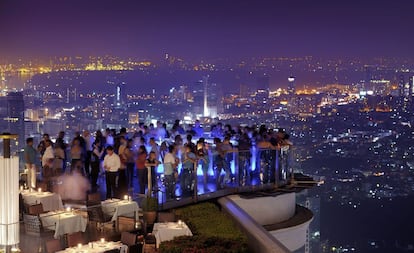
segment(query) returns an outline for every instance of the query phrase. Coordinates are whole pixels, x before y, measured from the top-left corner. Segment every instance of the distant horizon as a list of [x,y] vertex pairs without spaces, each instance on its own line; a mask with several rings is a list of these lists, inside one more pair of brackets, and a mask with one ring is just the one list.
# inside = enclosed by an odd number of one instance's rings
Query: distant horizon
[[[373,61],[387,60],[406,61],[414,61],[414,57],[404,56],[388,56],[382,55],[366,57],[368,56],[329,56],[307,55],[296,55],[292,56],[284,55],[266,55],[254,56],[242,55],[235,57],[226,57],[222,56],[210,57],[185,57],[178,55],[169,54],[169,56],[190,63],[199,63],[203,61],[218,61],[223,60],[237,62],[247,60],[270,59],[285,59],[289,60],[311,58],[321,60],[350,60]],[[123,56],[111,54],[93,55],[81,54],[69,55],[68,54],[34,57],[27,56],[25,57],[10,58],[2,57],[0,60],[0,64],[11,63],[11,64],[35,62],[43,62],[45,63],[51,60],[59,60],[59,58],[72,58],[73,61],[77,57],[81,57],[83,61],[88,59],[86,58],[104,58],[109,57],[117,59],[125,60],[127,59],[143,61],[149,61],[157,63],[161,62],[165,60],[165,53],[155,57],[135,56]]]

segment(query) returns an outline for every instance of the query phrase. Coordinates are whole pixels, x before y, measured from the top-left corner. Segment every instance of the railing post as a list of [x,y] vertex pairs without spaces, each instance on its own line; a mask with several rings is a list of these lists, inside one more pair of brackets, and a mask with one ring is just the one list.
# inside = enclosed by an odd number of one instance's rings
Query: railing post
[[195,163],[194,161],[193,172],[193,185],[194,183],[193,190],[193,198],[194,202],[197,202],[198,200],[198,177],[197,173],[198,165],[198,161],[196,161]]
[[275,152],[276,152],[275,157],[275,171],[274,175],[275,179],[275,188],[278,188],[280,184],[280,179],[279,181],[280,175],[280,149],[276,149]]

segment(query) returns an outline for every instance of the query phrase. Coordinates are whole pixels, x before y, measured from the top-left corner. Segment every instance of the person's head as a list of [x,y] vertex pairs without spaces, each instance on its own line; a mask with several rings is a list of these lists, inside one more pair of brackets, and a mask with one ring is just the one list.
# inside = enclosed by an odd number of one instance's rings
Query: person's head
[[186,136],[187,142],[191,143],[190,142],[192,141],[192,136],[193,135],[189,134]]
[[155,138],[153,137],[151,137],[149,141],[150,145],[154,145],[155,143]]
[[144,145],[141,145],[138,150],[139,155],[140,154],[145,153],[147,153],[146,149]]
[[49,140],[50,138],[49,139],[49,134],[45,133],[44,135],[43,133],[43,140]]
[[84,130],[83,132],[83,136],[86,137],[88,137],[90,134],[88,130]]
[[163,141],[160,146],[160,150],[167,150],[167,148],[168,146],[166,141]]
[[221,142],[220,138],[215,137],[213,140],[215,144],[221,143]]
[[31,137],[30,137],[26,139],[26,143],[27,145],[32,146],[34,141],[35,140]]
[[126,138],[124,136],[120,136],[120,142],[122,145],[126,145],[127,143]]
[[185,152],[188,153],[192,151],[191,147],[188,143],[186,146],[185,144]]
[[149,154],[149,159],[153,160],[156,159],[156,153],[153,151],[152,150]]
[[176,135],[175,138],[175,144],[177,145],[181,145],[182,143],[182,139],[180,135]]
[[65,132],[64,131],[60,131],[58,135],[59,138],[64,138],[65,134]]
[[200,127],[200,121],[198,120],[196,120],[194,124],[195,127]]
[[173,143],[172,146],[171,144],[168,148],[169,150],[169,153],[173,153],[171,154],[175,153],[176,147]]
[[50,140],[46,140],[45,142],[45,146],[48,147],[52,145],[52,142]]
[[95,139],[94,143],[92,144],[95,146],[99,147],[101,145],[101,141],[99,139]]
[[111,145],[107,147],[106,150],[106,151],[108,155],[113,155],[114,151],[113,145],[112,147]]
[[127,147],[130,148],[133,146],[133,140],[131,139],[130,138],[127,142]]

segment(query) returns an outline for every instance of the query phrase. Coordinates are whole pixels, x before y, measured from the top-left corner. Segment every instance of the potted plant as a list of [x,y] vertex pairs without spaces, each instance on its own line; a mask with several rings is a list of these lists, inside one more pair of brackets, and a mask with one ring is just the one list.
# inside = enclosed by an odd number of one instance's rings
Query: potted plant
[[153,224],[155,221],[157,216],[158,204],[158,199],[150,196],[148,196],[143,199],[141,204],[142,206],[143,213],[143,217],[144,221],[148,224]]

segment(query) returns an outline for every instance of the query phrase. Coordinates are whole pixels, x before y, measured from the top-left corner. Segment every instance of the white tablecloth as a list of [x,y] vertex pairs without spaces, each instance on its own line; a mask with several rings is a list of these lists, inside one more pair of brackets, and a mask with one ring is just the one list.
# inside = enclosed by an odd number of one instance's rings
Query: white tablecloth
[[139,207],[137,203],[138,202],[126,200],[112,199],[107,199],[109,200],[102,201],[102,208],[104,213],[112,216],[112,221],[116,221],[118,216],[121,216],[134,217],[138,220],[138,215]]
[[62,235],[76,232],[80,231],[85,232],[87,224],[87,219],[81,215],[74,212],[60,211],[56,212],[51,212],[40,214],[40,217],[43,227],[47,229],[55,230],[54,238],[57,238]]
[[32,191],[34,192],[26,191],[21,191],[21,192],[24,202],[30,205],[36,204],[38,203],[42,203],[44,211],[52,211],[56,210],[63,209],[63,205],[61,197],[58,194],[49,192],[42,192]]
[[169,241],[174,239],[174,237],[183,236],[192,236],[192,232],[184,222],[180,225],[176,222],[170,222],[166,223],[155,223],[153,229],[153,233],[156,238],[156,247],[158,248],[161,242],[165,241]]
[[67,248],[64,250],[56,252],[59,253],[72,253],[76,252],[91,253],[101,253],[109,250],[116,249],[120,249],[120,253],[127,253],[127,251],[128,247],[120,242],[106,242],[94,241],[96,242],[91,242],[88,244],[82,245],[81,247],[75,246],[76,247]]

